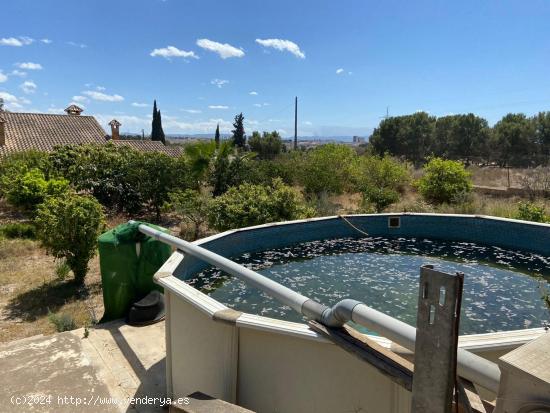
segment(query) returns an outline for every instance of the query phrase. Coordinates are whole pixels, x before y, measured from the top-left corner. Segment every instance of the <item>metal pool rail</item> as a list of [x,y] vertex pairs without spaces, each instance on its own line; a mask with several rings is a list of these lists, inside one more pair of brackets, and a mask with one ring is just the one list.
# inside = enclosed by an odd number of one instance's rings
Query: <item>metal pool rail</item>
[[[415,352],[416,328],[376,310],[357,300],[345,299],[330,307],[317,302],[233,261],[199,246],[141,224],[139,231],[181,251],[204,261],[242,280],[248,284],[261,290],[276,299],[281,303],[290,307],[310,320],[314,320],[328,327],[340,327],[349,320],[376,332],[409,350]],[[457,348],[457,369],[459,375],[497,394],[500,380],[500,371],[497,365],[464,349]]]

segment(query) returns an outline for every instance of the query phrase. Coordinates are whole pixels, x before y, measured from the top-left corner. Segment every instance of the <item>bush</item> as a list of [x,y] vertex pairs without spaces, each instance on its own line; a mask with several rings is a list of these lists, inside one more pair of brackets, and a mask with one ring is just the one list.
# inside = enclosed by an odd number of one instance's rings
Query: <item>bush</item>
[[258,131],[254,131],[248,141],[249,146],[251,151],[257,153],[260,159],[273,159],[278,155],[286,149],[278,132],[274,131],[270,133],[264,131],[262,135]]
[[51,197],[38,207],[36,221],[38,232],[38,237],[47,251],[57,258],[64,258],[74,275],[77,284],[83,284],[88,270],[88,262],[96,254],[97,239],[104,227],[104,218],[101,206],[94,197],[69,194],[62,197]]
[[444,160],[440,158],[432,158],[424,167],[424,174],[416,183],[416,185],[422,195],[426,200],[437,204],[444,203],[453,203],[458,196],[463,196],[471,192],[472,186],[470,175],[465,169],[463,164],[457,161],[448,160]]
[[364,208],[368,208],[369,204],[373,206],[376,212],[381,212],[384,208],[398,201],[400,197],[400,193],[404,190],[405,186],[410,180],[410,174],[406,165],[388,156],[381,157],[371,156],[364,156],[357,159],[353,169],[353,177],[355,185],[355,189],[362,194],[363,198]]
[[167,209],[172,210],[182,219],[194,225],[193,240],[199,239],[201,226],[206,222],[210,204],[212,197],[208,194],[202,193],[199,191],[189,189],[184,191],[179,191],[169,194],[170,201],[165,206]]
[[33,224],[25,223],[15,223],[10,223],[0,226],[0,235],[10,239],[18,238],[27,239],[36,239],[36,228]]
[[70,183],[64,179],[53,179],[47,180],[43,171],[33,168],[28,171],[16,176],[8,176],[4,177],[5,182],[3,184],[6,200],[12,205],[27,211],[33,211],[37,205],[43,202],[46,197],[51,196],[59,195],[67,191]]
[[296,173],[297,181],[303,185],[306,192],[310,194],[318,194],[322,192],[326,192],[330,194],[339,194],[345,191],[350,187],[351,179],[351,172],[350,168],[357,155],[353,149],[346,145],[330,144],[326,144],[307,153],[301,163],[296,166]]
[[70,273],[70,269],[66,261],[64,260],[58,260],[56,264],[55,271],[56,277],[60,280],[65,280],[69,274]]
[[238,187],[232,187],[225,194],[213,199],[209,209],[209,221],[211,226],[219,230],[224,230],[272,222],[296,219],[314,216],[314,210],[306,205],[300,193],[291,187],[284,185],[280,179],[275,179],[271,186],[243,184]]
[[518,207],[518,211],[514,218],[527,221],[539,222],[543,223],[548,221],[548,217],[546,214],[544,207],[536,205],[530,202],[519,202]]
[[280,158],[273,160],[254,160],[248,163],[247,167],[247,171],[244,182],[259,185],[271,185],[273,179],[280,178],[286,185],[292,185],[295,171],[290,160],[286,156],[282,159]]
[[64,313],[60,314],[56,314],[49,311],[48,317],[49,321],[55,326],[57,332],[61,332],[68,331],[76,329],[76,323],[74,319],[71,315]]
[[4,183],[10,183],[12,179],[27,172],[32,169],[38,169],[45,172],[49,169],[48,165],[49,165],[48,155],[44,152],[33,150],[16,152],[0,159],[0,195],[4,194]]

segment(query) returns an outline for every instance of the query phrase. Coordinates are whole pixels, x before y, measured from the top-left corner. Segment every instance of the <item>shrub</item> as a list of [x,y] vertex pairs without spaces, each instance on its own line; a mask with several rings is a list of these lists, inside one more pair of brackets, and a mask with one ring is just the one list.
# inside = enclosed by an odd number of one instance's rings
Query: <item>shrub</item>
[[70,269],[66,261],[64,260],[58,260],[56,264],[55,271],[56,277],[60,280],[65,280],[69,274],[70,273]]
[[179,191],[169,194],[170,203],[167,203],[166,208],[172,210],[182,219],[190,223],[194,226],[193,239],[198,239],[200,236],[200,231],[201,227],[207,220],[207,215],[209,210],[209,206],[212,199],[210,195],[194,190],[189,189],[184,191]]
[[48,155],[44,152],[33,150],[16,152],[0,159],[0,195],[4,194],[4,183],[9,184],[12,179],[27,172],[32,169],[38,169],[44,172],[48,170],[49,161],[48,159]]
[[5,177],[5,181],[3,185],[5,193],[6,200],[12,205],[27,211],[33,211],[38,204],[42,203],[47,196],[53,196],[62,194],[68,190],[69,183],[64,179],[53,179],[47,180],[43,172],[37,168],[33,168],[28,171],[20,175]]
[[243,184],[238,187],[232,187],[225,194],[213,199],[209,209],[209,222],[216,229],[223,230],[279,221],[296,219],[309,217],[314,215],[314,210],[306,205],[300,193],[291,187],[284,185],[280,179],[275,179],[271,186]]
[[398,201],[405,186],[410,180],[410,174],[406,165],[393,159],[389,156],[380,157],[372,156],[364,156],[357,159],[353,169],[353,177],[355,185],[355,189],[362,193],[363,199],[364,207],[373,206],[376,212],[379,212],[388,206]]
[[36,228],[33,224],[27,223],[20,223],[16,222],[14,223],[10,223],[0,226],[0,234],[7,238],[12,239],[16,238],[29,239],[36,239]]
[[459,194],[462,196],[472,191],[472,184],[470,175],[465,169],[463,164],[457,161],[448,160],[444,160],[440,158],[432,158],[424,167],[424,175],[415,183],[422,196],[428,201],[435,203],[452,203]]
[[279,158],[274,160],[255,160],[248,163],[247,168],[247,172],[245,178],[246,183],[261,185],[270,185],[275,178],[280,178],[286,184],[290,185],[293,183],[293,179],[295,172],[291,162],[286,157],[283,159]]
[[[135,171],[139,171],[140,152],[125,146],[116,147],[111,144],[108,145],[95,145],[65,146],[57,148],[50,156],[50,163],[52,170],[52,174],[64,175],[78,191],[85,191],[90,193],[104,206],[117,209],[118,211],[137,212],[141,209],[143,202],[138,188],[139,176]],[[148,178],[142,175],[142,179]]]
[[88,261],[96,254],[97,238],[104,227],[104,218],[101,206],[94,197],[69,194],[62,197],[50,197],[38,207],[36,221],[38,232],[38,237],[47,251],[57,258],[64,258],[74,275],[77,284],[83,284],[88,270]]
[[254,131],[248,141],[250,148],[253,152],[257,153],[260,159],[273,159],[278,155],[286,149],[278,132],[274,131],[270,133],[264,131],[262,135],[258,131]]
[[539,222],[548,222],[548,216],[546,215],[544,207],[536,205],[530,202],[519,202],[518,207],[518,211],[515,216],[516,220],[517,219],[528,221]]
[[330,194],[339,194],[345,191],[349,188],[351,180],[351,172],[350,168],[356,156],[357,156],[354,150],[348,146],[335,144],[327,144],[313,150],[305,155],[301,164],[297,165],[296,173],[297,181],[303,185],[306,192],[312,194],[318,194],[322,192],[326,192]]
[[71,315],[65,313],[57,314],[49,312],[48,317],[49,321],[55,326],[57,332],[61,332],[68,331],[76,329],[76,323],[74,319]]

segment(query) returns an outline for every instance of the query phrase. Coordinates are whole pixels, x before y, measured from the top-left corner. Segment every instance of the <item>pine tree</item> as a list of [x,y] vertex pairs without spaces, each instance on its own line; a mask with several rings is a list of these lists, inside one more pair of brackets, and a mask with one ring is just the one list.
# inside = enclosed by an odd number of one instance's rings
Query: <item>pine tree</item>
[[217,127],[215,133],[215,142],[216,148],[219,148],[220,144],[220,137],[219,124],[218,122]]
[[240,148],[244,148],[246,143],[246,137],[243,124],[244,120],[244,115],[241,113],[237,115],[236,114],[233,126],[236,129],[232,130],[233,135],[232,138],[234,145]]

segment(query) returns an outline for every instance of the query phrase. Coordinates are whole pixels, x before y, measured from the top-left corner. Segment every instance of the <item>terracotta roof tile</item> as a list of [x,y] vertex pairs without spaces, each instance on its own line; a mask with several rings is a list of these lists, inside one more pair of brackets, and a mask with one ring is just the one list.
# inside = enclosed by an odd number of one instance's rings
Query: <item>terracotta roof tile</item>
[[5,128],[6,138],[5,145],[0,146],[0,156],[10,153],[32,149],[50,151],[56,146],[70,144],[105,143],[105,132],[93,116],[76,116],[51,114],[29,113],[2,112],[1,116],[5,121]]
[[5,122],[6,143],[0,146],[0,157],[10,153],[34,149],[48,152],[53,150],[55,146],[74,144],[104,144],[109,141],[117,145],[126,145],[145,152],[162,152],[172,156],[179,156],[182,151],[178,146],[166,146],[159,141],[141,140],[125,140],[107,141],[105,131],[93,116],[48,114],[34,113],[1,112],[0,116]]

